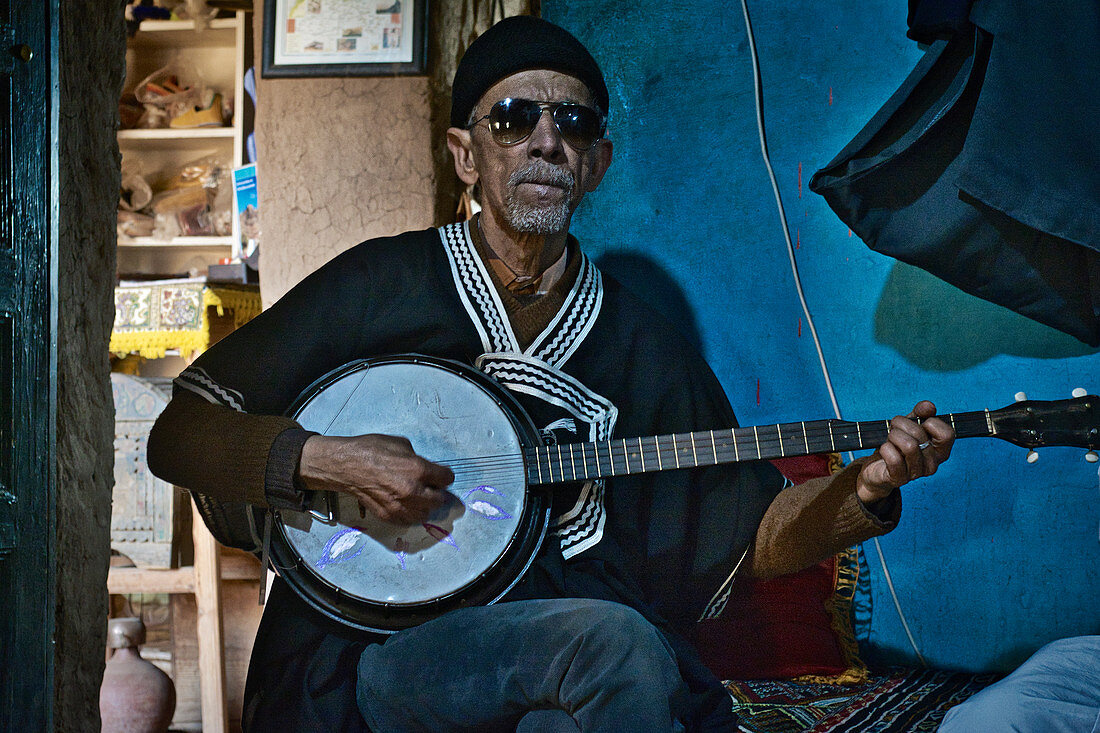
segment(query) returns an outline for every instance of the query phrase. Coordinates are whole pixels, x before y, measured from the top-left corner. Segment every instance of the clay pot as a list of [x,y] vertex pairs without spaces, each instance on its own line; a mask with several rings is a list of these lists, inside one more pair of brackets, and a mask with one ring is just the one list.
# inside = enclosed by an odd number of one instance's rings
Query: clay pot
[[100,708],[102,723],[101,733],[165,733],[171,722],[176,703],[174,685],[168,675],[139,655],[138,647],[145,642],[145,626],[139,618],[119,618],[108,620],[108,647],[116,650],[106,664],[100,695]]

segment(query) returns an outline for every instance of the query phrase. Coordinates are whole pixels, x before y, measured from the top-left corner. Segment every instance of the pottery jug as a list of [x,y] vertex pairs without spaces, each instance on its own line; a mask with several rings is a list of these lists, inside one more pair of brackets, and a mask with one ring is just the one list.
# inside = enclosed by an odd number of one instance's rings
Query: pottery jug
[[102,723],[101,733],[163,733],[168,730],[175,708],[175,690],[171,679],[160,669],[140,656],[138,648],[145,640],[145,627],[140,618],[115,618],[108,621],[108,647],[116,650],[106,664],[100,695],[100,708]]

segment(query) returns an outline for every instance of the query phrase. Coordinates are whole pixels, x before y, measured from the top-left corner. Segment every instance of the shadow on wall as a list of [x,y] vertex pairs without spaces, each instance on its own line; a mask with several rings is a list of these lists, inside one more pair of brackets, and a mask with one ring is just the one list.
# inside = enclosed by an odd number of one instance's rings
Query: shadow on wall
[[1100,349],[1094,349],[1072,337],[1004,308],[970,295],[920,269],[897,262],[891,271],[880,297],[875,314],[874,337],[877,342],[892,348],[912,364],[924,370],[939,372],[961,371],[1000,355],[1047,359],[1057,359],[1100,354]]
[[667,319],[699,353],[703,352],[702,338],[694,316],[694,312],[681,287],[660,265],[648,258],[633,252],[620,251],[604,253],[597,258],[596,264],[601,271],[617,280],[634,294]]

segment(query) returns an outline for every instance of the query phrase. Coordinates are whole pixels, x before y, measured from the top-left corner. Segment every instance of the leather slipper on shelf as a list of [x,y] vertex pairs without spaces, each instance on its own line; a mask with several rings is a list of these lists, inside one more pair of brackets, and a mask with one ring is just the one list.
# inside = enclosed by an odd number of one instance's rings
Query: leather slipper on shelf
[[211,126],[220,126],[224,124],[221,93],[216,93],[208,107],[204,108],[194,108],[177,116],[170,121],[170,128],[189,128]]

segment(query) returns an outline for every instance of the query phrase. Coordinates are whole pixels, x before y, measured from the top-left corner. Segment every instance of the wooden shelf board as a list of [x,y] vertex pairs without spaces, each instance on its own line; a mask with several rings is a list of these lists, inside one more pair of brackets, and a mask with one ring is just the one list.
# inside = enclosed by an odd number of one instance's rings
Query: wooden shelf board
[[[234,159],[238,135],[238,130],[232,126],[174,130],[170,128],[162,128],[147,130],[118,130],[117,137],[120,150],[126,157],[136,155],[148,159],[161,159],[166,156],[171,160],[178,160],[181,156],[194,157],[213,154],[224,158],[227,163]],[[162,164],[156,163],[152,168],[159,168]]]
[[193,593],[195,588],[194,567],[158,570],[127,567],[115,567],[109,569],[107,586],[109,594],[166,593]]
[[201,139],[205,140],[225,138],[232,139],[237,131],[231,126],[212,126],[182,129],[168,128],[140,129],[129,129],[119,130],[117,134],[120,143],[154,143],[161,144]]
[[239,14],[237,17],[217,19],[212,20],[207,28],[196,31],[194,21],[143,20],[136,35],[128,41],[130,46],[138,48],[147,47],[173,47],[184,46],[191,47],[232,45],[233,41],[226,42],[226,33],[233,34],[241,22]]
[[[140,30],[146,32],[160,32],[193,31],[195,27],[194,21],[188,20],[143,20],[140,25]],[[238,17],[212,19],[209,24],[209,29],[216,29],[236,28],[238,24]]]
[[118,240],[118,247],[168,247],[175,248],[198,247],[231,247],[234,239],[230,236],[219,237],[215,236],[191,236],[189,237],[178,237],[171,240],[164,240],[151,237],[138,237]]
[[[108,593],[113,594],[162,593],[195,593],[195,574],[192,566],[172,569],[151,569],[132,567],[113,567],[108,570]],[[260,574],[259,561],[246,553],[223,553],[220,558],[220,576],[223,581],[248,580],[259,580]]]

